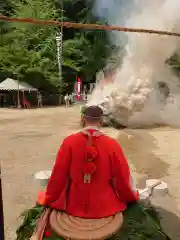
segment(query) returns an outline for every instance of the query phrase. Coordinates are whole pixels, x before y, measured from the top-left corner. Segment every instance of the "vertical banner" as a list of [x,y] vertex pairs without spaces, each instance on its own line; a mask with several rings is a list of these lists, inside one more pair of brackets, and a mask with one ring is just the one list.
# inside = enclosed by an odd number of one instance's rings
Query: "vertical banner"
[[5,240],[4,225],[4,217],[3,206],[3,202],[2,187],[2,182],[1,169],[1,165],[0,168],[0,240]]
[[76,84],[75,83],[75,88],[76,100],[80,101],[81,99],[82,86],[82,82],[80,78],[81,77],[77,77]]

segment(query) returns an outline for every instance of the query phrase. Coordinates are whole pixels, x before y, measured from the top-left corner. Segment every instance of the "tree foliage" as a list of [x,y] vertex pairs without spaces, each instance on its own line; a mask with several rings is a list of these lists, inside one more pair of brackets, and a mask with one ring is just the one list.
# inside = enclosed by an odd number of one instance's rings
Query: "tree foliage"
[[[41,87],[58,86],[58,69],[56,49],[56,35],[60,30],[51,26],[40,26],[23,23],[6,23],[5,31],[1,34],[0,59],[0,73],[5,72],[7,76],[18,78],[29,82],[36,87]],[[109,43],[106,31],[88,30],[63,29],[63,56],[62,61],[64,81],[73,81],[77,75],[82,76],[84,81],[89,81],[93,79],[97,71],[105,66],[106,61],[111,51],[111,44]],[[10,14],[14,17],[22,17],[44,19],[62,19],[62,3],[63,5],[63,20],[67,21],[89,23],[99,23],[99,19],[93,15],[92,9],[93,5],[93,1],[77,0],[78,1],[68,0],[59,1],[45,0],[6,0],[6,5],[2,5],[4,10],[3,14]]]

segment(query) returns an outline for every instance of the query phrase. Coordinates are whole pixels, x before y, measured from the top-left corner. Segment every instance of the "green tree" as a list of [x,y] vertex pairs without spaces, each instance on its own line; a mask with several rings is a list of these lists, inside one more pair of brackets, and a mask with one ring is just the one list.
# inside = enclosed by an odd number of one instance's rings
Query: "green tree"
[[[51,84],[55,84],[56,72],[57,72],[56,67],[57,63],[56,59],[56,55],[53,54],[56,52],[56,47],[54,39],[56,32],[54,28],[48,26],[46,27],[38,26],[30,24],[10,23],[9,28],[7,33],[3,35],[2,39],[2,43],[0,59],[0,65],[1,69],[8,72],[14,76],[22,79],[25,75],[28,79],[28,75],[32,76],[36,75],[35,72],[40,77],[41,74],[41,80],[48,80]],[[14,17],[22,17],[48,19],[54,19],[58,17],[56,11],[56,10],[51,1],[29,0],[24,3],[20,1],[14,2]]]
[[[65,29],[65,38],[66,36],[70,37],[64,42],[64,46],[63,50],[65,59],[70,59],[77,66],[78,74],[82,76],[85,81],[89,81],[94,80],[97,71],[103,68],[106,64],[107,59],[111,52],[112,46],[110,43],[107,32],[99,30],[85,30],[81,29],[79,30],[71,30],[71,34],[67,35]],[[90,23],[94,23],[105,24],[105,21],[101,20],[93,14],[94,1],[80,0],[76,1],[68,0],[64,0],[64,7],[66,16],[73,22]]]
[[[56,43],[55,38],[59,29],[51,26],[39,26],[30,24],[14,23],[8,23],[7,31],[1,35],[0,72],[7,72],[9,76],[25,80],[29,82],[36,87],[41,87],[58,86],[59,79],[58,74],[58,69],[56,51]],[[103,68],[111,51],[111,46],[109,43],[107,33],[99,30],[90,30],[64,29],[63,32],[63,59],[62,63],[64,80],[72,82],[73,77],[75,80],[75,75],[81,75],[85,81],[92,80],[99,69]],[[11,0],[11,6],[13,6],[12,16],[17,17],[22,17],[44,19],[56,19],[61,20],[62,11],[60,1],[44,0],[19,0],[13,1]],[[92,12],[93,1],[87,2],[83,0],[79,0],[75,1],[71,0],[64,0],[63,5],[64,9],[63,13],[65,22],[66,21],[89,23],[96,23],[100,21]]]

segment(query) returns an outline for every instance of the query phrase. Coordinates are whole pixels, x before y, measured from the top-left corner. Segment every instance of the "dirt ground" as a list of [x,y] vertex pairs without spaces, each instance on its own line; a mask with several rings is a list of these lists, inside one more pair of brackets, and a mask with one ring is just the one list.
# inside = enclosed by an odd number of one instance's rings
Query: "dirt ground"
[[[63,108],[51,108],[31,110],[20,110],[0,109],[0,135],[1,157],[3,184],[3,191],[6,232],[6,239],[11,240],[15,239],[15,231],[19,223],[18,217],[22,211],[32,206],[35,202],[38,190],[40,188],[33,178],[33,175],[40,170],[50,170],[56,155],[57,150],[63,138],[70,134],[79,130],[79,112],[80,106],[76,106],[67,109]],[[159,178],[163,179],[168,183],[169,191],[169,195],[163,199],[159,198],[152,200],[159,208],[164,226],[173,240],[180,239],[180,220],[179,216],[180,208],[180,179],[179,175],[180,171],[180,130],[167,128],[145,129],[135,129],[137,130],[128,129],[119,131],[109,128],[104,128],[103,131],[115,138],[120,142],[129,161],[130,166],[139,188],[143,186],[147,178]]]

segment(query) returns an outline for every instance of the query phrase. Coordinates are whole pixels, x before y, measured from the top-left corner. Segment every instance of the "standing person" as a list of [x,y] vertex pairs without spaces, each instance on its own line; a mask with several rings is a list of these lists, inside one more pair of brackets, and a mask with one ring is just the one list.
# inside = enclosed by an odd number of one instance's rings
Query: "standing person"
[[38,107],[40,107],[41,109],[42,105],[42,96],[41,92],[38,92],[37,98],[38,102]]
[[71,106],[72,104],[73,106],[74,101],[73,96],[73,94],[70,94],[69,97]]
[[71,94],[67,95],[69,96],[69,105],[73,104],[72,103],[72,98]]
[[72,99],[73,105],[75,102],[75,95],[76,95],[73,91],[72,94]]
[[30,107],[30,103],[29,102],[25,96],[22,97],[22,102],[23,108],[28,109]]
[[69,108],[69,95],[67,93],[64,98],[65,104],[66,109],[68,106]]

